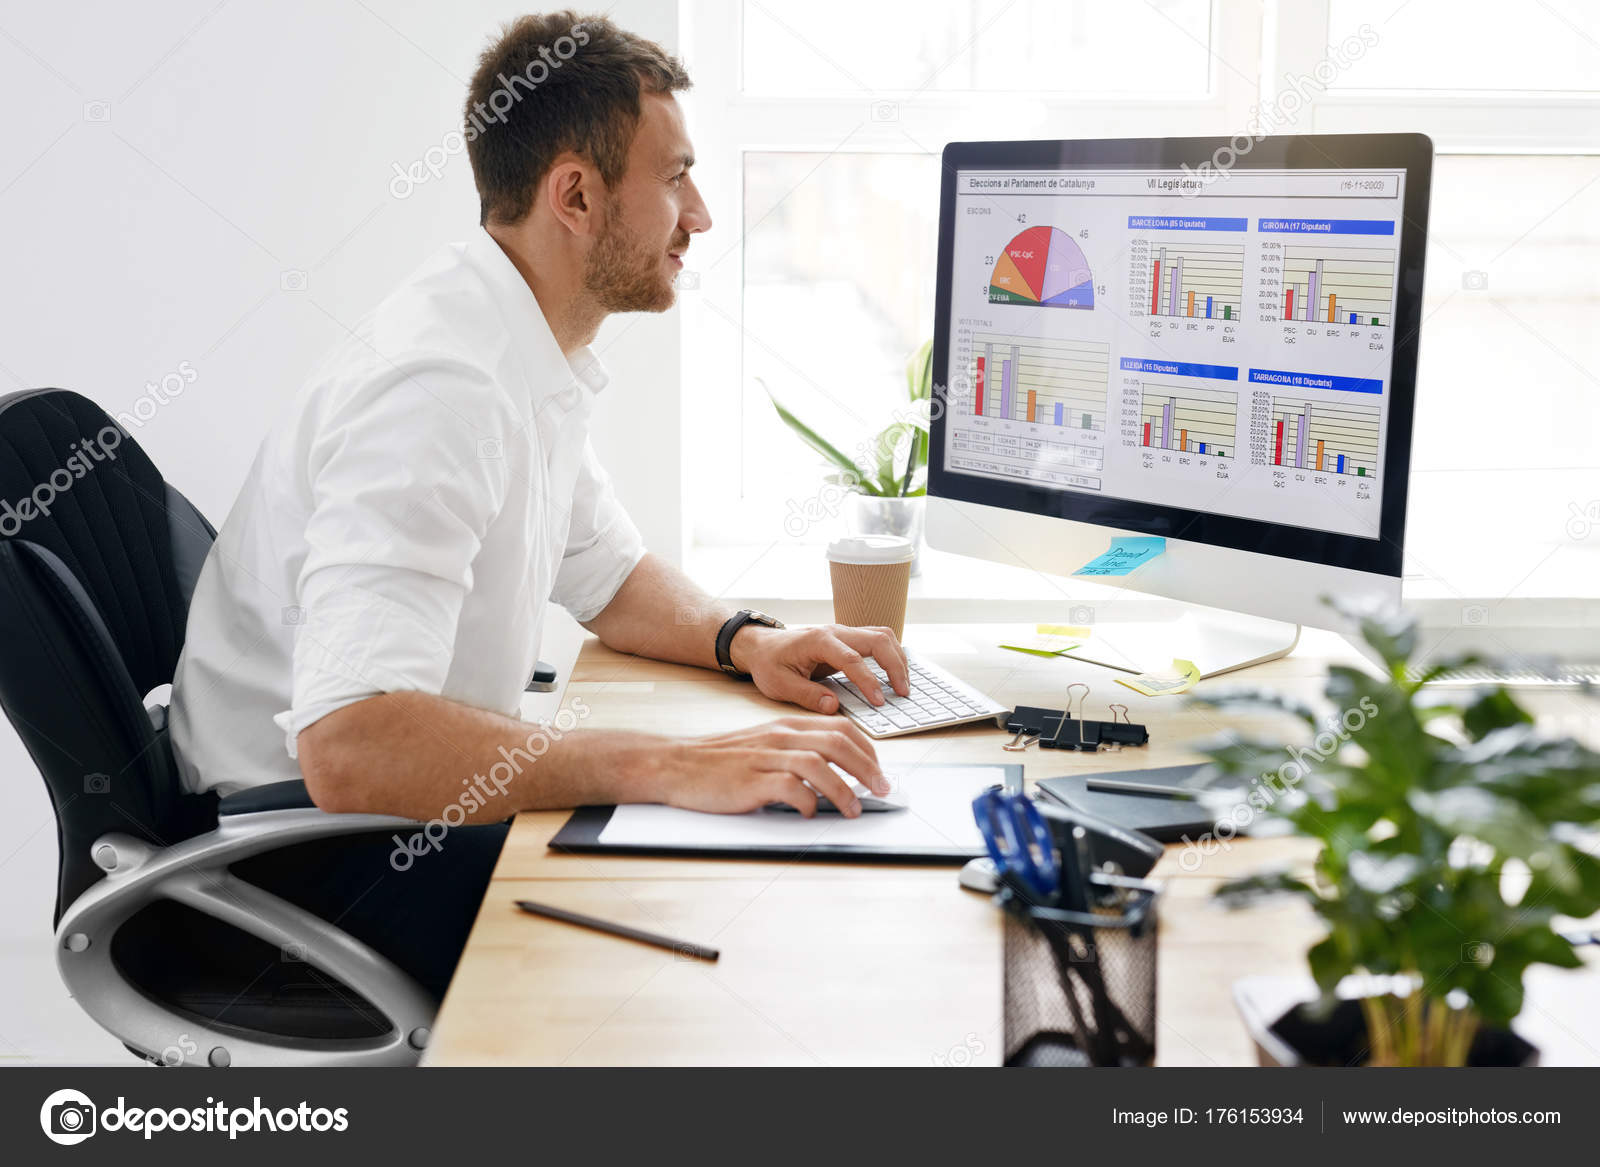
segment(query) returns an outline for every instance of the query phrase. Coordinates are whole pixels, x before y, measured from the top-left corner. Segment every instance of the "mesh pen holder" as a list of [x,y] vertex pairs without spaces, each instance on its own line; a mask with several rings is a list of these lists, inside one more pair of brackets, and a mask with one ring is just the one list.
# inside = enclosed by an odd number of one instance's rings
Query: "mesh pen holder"
[[1008,879],[995,899],[1004,912],[1004,1042],[1006,1066],[1141,1066],[1153,1064],[1155,1048],[1158,886],[1142,881],[1097,873],[1089,878],[1097,900],[1108,906],[1081,913],[1040,905]]

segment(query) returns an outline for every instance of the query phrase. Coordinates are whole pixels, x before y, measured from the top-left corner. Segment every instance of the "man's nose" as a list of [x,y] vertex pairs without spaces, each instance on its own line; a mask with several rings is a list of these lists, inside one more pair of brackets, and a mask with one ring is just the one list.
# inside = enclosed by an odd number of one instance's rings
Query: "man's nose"
[[710,229],[712,222],[710,213],[696,186],[694,187],[692,200],[684,205],[680,218],[680,228],[691,234],[703,232]]

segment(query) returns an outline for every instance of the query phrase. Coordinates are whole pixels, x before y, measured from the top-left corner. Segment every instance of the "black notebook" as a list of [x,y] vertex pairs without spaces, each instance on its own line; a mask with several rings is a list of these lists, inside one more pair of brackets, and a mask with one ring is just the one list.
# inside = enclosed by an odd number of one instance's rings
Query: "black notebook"
[[1129,781],[1146,785],[1170,787],[1176,794],[1191,789],[1189,781],[1204,768],[1205,763],[1147,769],[1066,775],[1042,780],[1037,785],[1050,798],[1066,806],[1100,816],[1121,826],[1140,831],[1162,842],[1181,842],[1186,835],[1191,840],[1214,829],[1215,821],[1204,804],[1190,797],[1167,797],[1153,793],[1117,793],[1087,789],[1090,780]]

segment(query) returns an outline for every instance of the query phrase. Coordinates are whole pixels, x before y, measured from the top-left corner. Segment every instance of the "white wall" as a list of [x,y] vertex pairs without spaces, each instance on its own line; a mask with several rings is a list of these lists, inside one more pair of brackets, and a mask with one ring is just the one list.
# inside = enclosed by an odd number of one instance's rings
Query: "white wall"
[[[396,198],[393,166],[409,167],[456,126],[475,56],[498,24],[528,8],[494,0],[231,0],[34,4],[4,0],[0,11],[0,393],[47,385],[76,389],[114,413],[134,409],[146,386],[187,365],[195,379],[134,433],[171,481],[220,524],[271,418],[317,357],[395,284],[439,246],[476,230],[476,199],[465,153],[448,158],[440,177]],[[55,979],[48,928],[56,859],[50,811],[37,775],[8,726],[0,725],[0,1000],[0,1065],[8,1059],[120,1060],[121,1051],[72,1008]],[[676,559],[680,554],[679,352],[676,312],[608,323],[597,346],[614,376],[597,413],[596,445],[651,545]],[[676,4],[624,0],[606,6],[615,21],[676,47]]]

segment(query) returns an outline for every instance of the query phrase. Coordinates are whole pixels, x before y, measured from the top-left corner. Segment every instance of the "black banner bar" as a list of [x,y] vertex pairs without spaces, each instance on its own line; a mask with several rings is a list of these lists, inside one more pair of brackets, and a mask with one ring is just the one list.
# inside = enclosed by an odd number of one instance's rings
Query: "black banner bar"
[[223,1070],[194,1072],[135,1068],[15,1068],[0,1073],[0,1133],[10,1162],[135,1162],[268,1161],[292,1153],[296,1164],[343,1161],[351,1154],[393,1153],[411,1163],[471,1153],[477,1165],[492,1157],[572,1153],[607,1163],[646,1155],[759,1161],[778,1148],[856,1149],[900,1160],[923,1151],[945,1163],[957,1157],[1044,1153],[1053,1163],[1095,1152],[1156,1153],[1209,1143],[1220,1150],[1408,1150],[1428,1154],[1595,1146],[1600,1124],[1600,1070],[1289,1070],[1207,1069],[1011,1071],[994,1070],[716,1069]]

